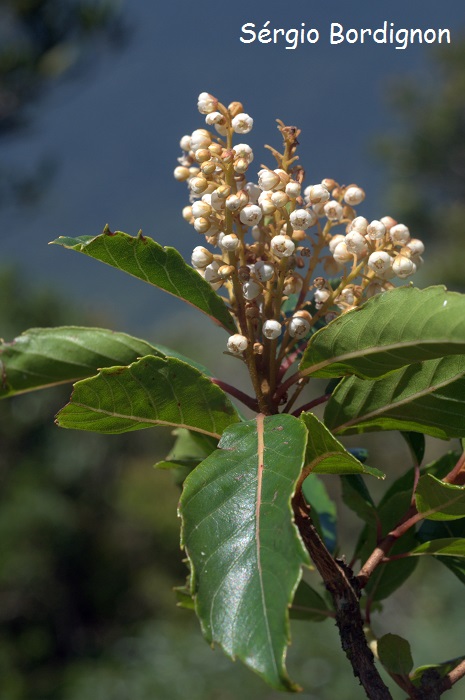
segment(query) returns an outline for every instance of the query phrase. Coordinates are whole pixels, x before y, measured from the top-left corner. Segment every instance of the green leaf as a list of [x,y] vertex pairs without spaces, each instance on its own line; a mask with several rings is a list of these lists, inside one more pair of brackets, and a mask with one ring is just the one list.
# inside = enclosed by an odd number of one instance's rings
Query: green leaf
[[180,503],[182,522],[182,543],[190,560],[192,590],[204,634],[209,642],[220,644],[227,655],[239,658],[274,687],[283,690],[297,690],[289,678],[284,665],[286,649],[289,639],[288,610],[301,575],[301,566],[310,562],[293,521],[291,499],[304,462],[307,432],[301,421],[289,415],[282,414],[269,417],[258,415],[256,419],[227,428],[216,450],[197,467],[186,480]]
[[443,538],[425,542],[414,549],[409,554],[412,556],[428,555],[441,556],[450,556],[464,558],[465,556],[465,538]]
[[192,305],[208,315],[217,323],[232,333],[236,332],[236,326],[223,301],[197,271],[187,264],[177,250],[172,247],[163,247],[150,238],[140,234],[134,237],[119,231],[112,233],[106,228],[103,233],[95,237],[84,236],[75,238],[61,237],[52,242],[66,248],[78,251],[160,288]]
[[97,376],[76,383],[70,402],[57,415],[57,424],[62,427],[105,433],[119,433],[161,425],[182,427],[219,438],[226,426],[239,421],[238,415],[224,392],[205,377],[196,369],[174,358],[163,358],[148,356],[126,367],[112,367],[101,370]]
[[303,413],[300,417],[308,431],[308,436],[305,471],[314,473],[347,474],[365,473],[380,478],[384,478],[384,474],[376,469],[363,464],[347,451],[341,443],[335,438],[324,424],[312,413]]
[[326,546],[331,553],[335,552],[337,544],[337,515],[336,506],[334,502],[330,497],[324,484],[316,474],[309,474],[304,481],[302,487],[302,491],[306,501],[311,508],[312,520],[315,526]]
[[461,656],[454,659],[436,664],[432,664],[421,666],[414,670],[410,676],[410,679],[414,686],[419,688],[422,687],[422,679],[425,674],[435,672],[436,677],[443,678],[460,663],[465,660],[465,656]]
[[398,635],[389,633],[380,638],[377,643],[377,651],[379,659],[385,668],[391,673],[407,676],[413,667],[413,661],[409,642]]
[[428,434],[436,438],[447,439],[465,435],[465,355],[459,355],[414,364],[396,371],[381,379],[371,380],[349,377],[340,382],[327,404],[325,412],[325,421],[329,428],[337,434],[349,434],[380,430],[391,430],[414,431]]
[[465,487],[445,483],[431,474],[426,474],[419,479],[415,496],[416,504],[418,510],[426,519],[442,521],[443,520],[452,520],[465,517]]
[[[429,542],[435,540],[455,538],[465,539],[465,519],[460,519],[451,521],[424,521],[418,531],[416,536],[419,541],[423,543]],[[438,557],[437,561],[446,567],[465,585],[465,561],[460,557],[446,556],[448,557]]]
[[71,326],[30,329],[10,342],[0,342],[0,398],[60,384],[68,383],[94,375],[98,369],[110,366],[128,364],[147,354],[159,355],[159,351],[151,344],[125,334],[103,329]]
[[323,597],[305,581],[300,581],[294,597],[290,611],[290,617],[294,619],[312,621],[316,622],[325,620],[329,617],[334,617],[334,612],[329,606]]
[[352,374],[365,378],[376,378],[407,365],[450,355],[465,354],[465,295],[447,291],[442,285],[421,290],[414,288],[403,287],[375,296],[359,307],[340,316],[311,337],[300,366],[303,375],[311,374],[318,377],[334,377]]
[[408,446],[412,457],[413,462],[420,466],[424,458],[426,448],[426,444],[425,437],[422,433],[401,431],[401,434]]
[[341,476],[342,494],[342,498],[345,504],[363,520],[368,523],[376,523],[377,519],[376,512],[376,508],[374,503],[363,479],[360,475]]

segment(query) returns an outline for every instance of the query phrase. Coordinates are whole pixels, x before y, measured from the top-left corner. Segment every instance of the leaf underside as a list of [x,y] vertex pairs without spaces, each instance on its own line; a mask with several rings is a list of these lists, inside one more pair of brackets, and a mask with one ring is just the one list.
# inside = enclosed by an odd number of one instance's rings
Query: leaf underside
[[225,432],[217,449],[195,469],[186,480],[180,503],[180,514],[182,518],[182,542],[190,562],[192,591],[204,634],[209,642],[220,644],[227,655],[237,657],[274,687],[283,690],[297,690],[289,678],[285,666],[286,649],[289,642],[288,610],[301,575],[301,566],[310,562],[292,519],[291,498],[304,461],[306,431],[300,420],[288,415],[266,417],[259,415],[256,419],[230,427]]
[[186,263],[178,251],[172,247],[163,247],[150,238],[140,235],[134,237],[119,231],[112,233],[106,228],[103,233],[95,237],[84,236],[75,238],[61,237],[52,242],[68,249],[75,250],[130,274],[163,290],[185,301],[211,317],[213,321],[233,333],[237,331],[233,319],[229,313],[224,302],[205,280],[190,266]]

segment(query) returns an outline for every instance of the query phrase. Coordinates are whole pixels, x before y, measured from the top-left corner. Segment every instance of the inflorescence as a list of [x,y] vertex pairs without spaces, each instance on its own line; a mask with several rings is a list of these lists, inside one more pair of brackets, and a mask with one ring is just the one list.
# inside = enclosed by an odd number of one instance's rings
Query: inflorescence
[[192,265],[214,289],[226,292],[231,310],[237,320],[238,332],[230,337],[227,344],[229,353],[242,357],[247,363],[256,389],[271,402],[278,381],[302,348],[311,333],[340,314],[356,307],[371,296],[392,289],[394,277],[403,280],[413,275],[422,262],[423,242],[411,237],[408,227],[388,216],[372,221],[357,215],[356,207],[365,200],[365,192],[356,184],[340,185],[332,178],[304,186],[305,172],[296,155],[300,130],[276,120],[283,139],[283,153],[267,145],[277,162],[277,168],[260,167],[257,181],[247,179],[254,156],[252,148],[246,143],[233,144],[233,138],[242,139],[253,127],[253,118],[244,112],[242,104],[234,101],[227,107],[205,91],[198,96],[198,108],[210,129],[199,128],[181,138],[180,144],[183,153],[174,172],[175,179],[187,182],[191,201],[183,210],[183,216],[214,250],[199,244],[192,250]]

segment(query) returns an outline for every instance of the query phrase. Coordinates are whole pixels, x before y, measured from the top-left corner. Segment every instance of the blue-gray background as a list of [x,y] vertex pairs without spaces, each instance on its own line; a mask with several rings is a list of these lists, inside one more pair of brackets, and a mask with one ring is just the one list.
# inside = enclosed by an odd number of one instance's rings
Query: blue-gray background
[[[60,287],[84,308],[103,308],[120,328],[136,331],[158,319],[181,313],[181,305],[139,282],[121,278],[120,274],[63,249],[47,246],[47,242],[60,235],[94,235],[108,222],[112,228],[134,233],[140,228],[161,243],[177,245],[186,256],[199,241],[179,215],[186,200],[186,187],[172,180],[180,136],[204,125],[196,106],[196,96],[205,89],[225,102],[239,99],[256,122],[249,140],[256,150],[256,164],[271,160],[260,148],[263,143],[280,144],[274,121],[277,117],[302,128],[300,156],[310,182],[326,177],[360,183],[368,194],[363,213],[372,218],[386,214],[382,191],[387,183],[384,165],[372,156],[370,145],[375,137],[398,129],[396,118],[385,98],[394,79],[408,74],[422,84],[431,80],[433,46],[424,44],[400,50],[391,45],[329,45],[329,23],[338,21],[346,27],[380,27],[385,19],[399,27],[450,27],[453,42],[464,34],[465,10],[461,0],[444,2],[414,0],[368,3],[362,1],[321,3],[296,0],[292,3],[256,1],[252,3],[206,1],[158,3],[135,0],[122,5],[129,36],[120,51],[95,53],[90,66],[75,78],[52,84],[45,97],[34,107],[32,127],[2,143],[3,167],[31,169],[42,158],[53,158],[59,168],[35,207],[7,207],[0,210],[0,261],[19,261],[33,279]],[[269,19],[272,27],[317,27],[321,37],[319,43],[286,50],[284,45],[243,44],[239,40],[242,24],[253,21],[259,28]]]

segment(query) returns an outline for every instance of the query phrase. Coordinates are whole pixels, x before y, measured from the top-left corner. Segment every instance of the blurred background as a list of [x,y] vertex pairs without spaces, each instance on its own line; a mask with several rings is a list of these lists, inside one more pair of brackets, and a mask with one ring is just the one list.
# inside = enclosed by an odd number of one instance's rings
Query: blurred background
[[[141,0],[0,0],[0,336],[8,340],[29,327],[76,323],[109,327],[179,348],[225,378],[238,368],[222,355],[224,334],[183,309],[181,303],[94,261],[46,243],[60,235],[97,235],[105,225],[134,234],[140,229],[160,243],[176,245],[187,259],[198,241],[180,215],[187,201],[186,188],[172,179],[181,136],[204,125],[195,103],[200,91],[210,91],[224,103],[240,99],[255,121],[249,140],[259,163],[272,164],[261,144],[279,145],[275,118],[302,128],[300,154],[309,183],[329,177],[363,186],[368,196],[358,213],[374,219],[390,213],[427,244],[425,263],[414,280],[420,286],[445,282],[452,290],[465,291],[464,261],[465,181],[465,10],[461,0],[365,3],[360,0],[322,4],[296,0],[291,9],[273,1],[257,0],[247,8],[202,0],[192,3],[145,3]],[[162,429],[109,437],[58,431],[52,417],[70,395],[67,388],[19,397],[0,406],[0,700],[148,700],[273,700],[283,695],[270,691],[252,674],[205,645],[192,614],[175,607],[174,586],[183,584],[186,572],[180,551],[176,507],[179,494],[170,474],[155,471],[151,466],[168,451],[173,437]],[[413,578],[400,589],[375,623],[376,632],[399,632],[411,641],[417,666],[464,654],[463,622],[456,613],[461,583],[437,562],[421,562]],[[304,700],[350,700],[361,695],[339,647],[334,623],[294,623],[290,662],[293,677],[305,687]],[[386,20],[399,27],[451,28],[451,46],[413,45],[404,50],[376,44],[330,46],[327,35],[331,21],[350,27],[379,27]],[[271,27],[317,27],[320,43],[286,50],[284,45],[246,45],[238,41],[242,24],[254,21],[259,29],[269,19]],[[373,437],[357,440],[370,450],[370,462],[395,478],[409,454],[394,434],[380,441]],[[432,440],[428,444],[428,460],[442,453],[448,444]],[[343,509],[342,538],[345,543],[355,527]],[[451,700],[463,698],[463,688],[449,692]],[[338,484],[328,483],[333,496],[339,498]]]

